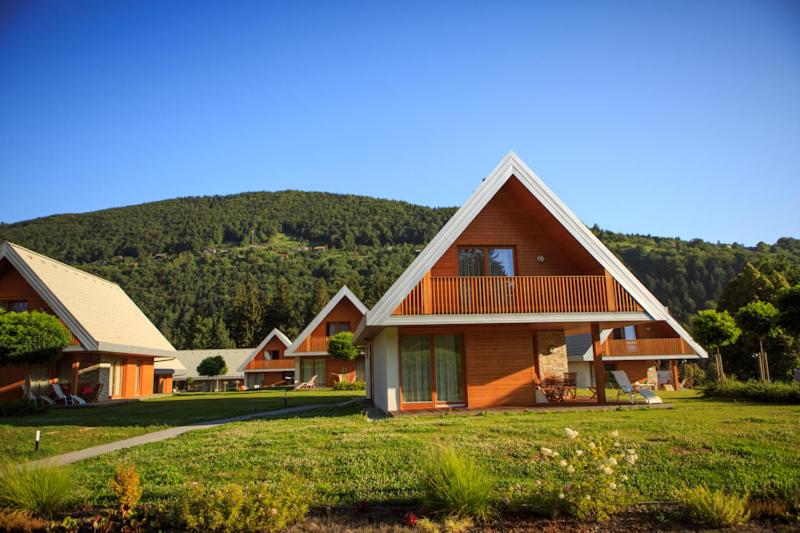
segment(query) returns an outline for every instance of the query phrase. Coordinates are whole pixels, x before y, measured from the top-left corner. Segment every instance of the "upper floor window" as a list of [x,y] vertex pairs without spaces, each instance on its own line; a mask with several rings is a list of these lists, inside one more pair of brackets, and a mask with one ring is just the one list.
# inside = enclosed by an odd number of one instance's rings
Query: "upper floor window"
[[346,331],[350,331],[349,322],[328,322],[326,325],[326,336],[332,336],[339,332]]
[[25,312],[28,308],[28,302],[24,300],[18,301],[8,301],[3,303],[5,308],[9,312]]
[[510,247],[463,247],[458,249],[458,267],[460,276],[516,276],[515,263],[514,248]]
[[271,358],[272,359],[278,359],[280,356],[280,354],[278,350],[273,350],[270,352]]

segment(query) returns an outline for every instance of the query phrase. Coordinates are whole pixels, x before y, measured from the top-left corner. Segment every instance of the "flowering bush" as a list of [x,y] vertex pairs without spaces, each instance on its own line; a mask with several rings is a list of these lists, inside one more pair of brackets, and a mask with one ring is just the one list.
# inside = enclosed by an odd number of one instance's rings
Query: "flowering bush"
[[558,473],[547,480],[537,480],[533,491],[529,496],[529,502],[537,511],[549,514],[567,514],[583,520],[605,520],[626,504],[628,497],[626,486],[629,472],[638,460],[637,449],[621,439],[618,431],[612,431],[606,435],[593,438],[582,437],[577,431],[565,427],[565,432],[571,443],[562,453],[543,446],[539,451],[539,457],[554,467]]
[[240,532],[263,531],[271,532],[281,530],[304,517],[308,510],[310,499],[309,492],[291,483],[273,486],[263,483],[254,483],[243,486],[232,483],[218,489],[207,491],[200,485],[196,483],[190,488],[181,508],[181,517],[186,529],[194,531],[223,531]]

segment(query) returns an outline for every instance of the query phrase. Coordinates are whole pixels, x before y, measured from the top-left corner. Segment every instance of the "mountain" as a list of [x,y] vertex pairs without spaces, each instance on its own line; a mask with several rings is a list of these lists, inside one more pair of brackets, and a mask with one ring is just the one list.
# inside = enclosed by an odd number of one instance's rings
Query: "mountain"
[[[180,198],[82,214],[57,215],[11,224],[0,224],[0,239],[14,242],[119,283],[177,348],[215,347],[229,343],[228,333],[237,346],[252,345],[276,325],[292,336],[304,326],[333,292],[346,282],[370,307],[454,212],[455,208],[431,208],[398,201],[318,192],[284,191],[243,193],[235,195]],[[749,262],[775,257],[800,265],[800,239],[783,238],[771,245],[761,243],[755,247],[616,233],[593,227],[592,231],[654,292],[676,317],[685,322],[692,313],[716,300],[725,284]],[[255,333],[242,332],[241,323],[250,320],[257,324]]]

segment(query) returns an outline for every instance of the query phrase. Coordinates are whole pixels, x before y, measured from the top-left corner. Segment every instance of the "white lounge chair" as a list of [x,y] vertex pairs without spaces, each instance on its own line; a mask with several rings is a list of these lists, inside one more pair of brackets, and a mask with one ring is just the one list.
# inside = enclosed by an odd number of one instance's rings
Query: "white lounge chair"
[[308,381],[299,383],[294,386],[293,390],[297,390],[310,388],[314,388],[316,383],[317,377],[317,375],[313,375]]
[[659,397],[651,390],[644,388],[634,389],[627,375],[624,371],[611,371],[611,373],[615,379],[618,385],[618,391],[617,402],[619,399],[620,395],[625,394],[629,395],[631,404],[635,404],[634,393],[638,392],[644,399],[647,404],[663,403],[660,397]]
[[62,402],[66,405],[85,405],[86,402],[81,398],[77,396],[72,394],[68,395],[64,393],[59,384],[55,383],[50,385],[56,395],[58,401]]

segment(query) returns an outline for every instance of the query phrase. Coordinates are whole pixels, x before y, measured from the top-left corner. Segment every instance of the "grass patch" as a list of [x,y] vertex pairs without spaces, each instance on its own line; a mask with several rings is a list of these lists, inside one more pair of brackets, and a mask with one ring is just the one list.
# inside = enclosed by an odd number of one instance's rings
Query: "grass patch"
[[[16,461],[50,456],[135,436],[174,426],[189,424],[284,408],[284,391],[249,391],[222,393],[193,393],[145,399],[141,401],[98,407],[74,408],[51,408],[47,412],[28,416],[0,419],[0,460]],[[288,407],[312,404],[336,403],[364,395],[356,392],[310,391],[289,391],[288,395]],[[34,437],[37,429],[42,431],[41,450],[34,455]]]
[[483,521],[491,517],[493,512],[494,496],[493,489],[495,480],[470,457],[456,452],[452,447],[436,448],[424,462],[421,479],[422,483],[423,502],[431,510],[462,518],[473,518]]
[[263,481],[277,484],[286,475],[297,477],[314,489],[315,505],[356,505],[360,502],[413,505],[421,498],[422,459],[433,446],[449,445],[482,463],[496,480],[498,494],[517,484],[528,486],[548,471],[546,465],[535,459],[541,447],[562,448],[569,444],[563,428],[568,426],[584,434],[618,430],[637,445],[639,459],[627,485],[648,500],[672,500],[674,486],[703,484],[712,489],[735,487],[742,492],[754,492],[765,484],[800,477],[800,406],[759,405],[703,400],[693,391],[661,394],[674,405],[674,409],[656,409],[548,412],[536,409],[529,412],[489,412],[483,415],[403,416],[370,423],[357,407],[320,410],[289,419],[248,421],[185,434],[178,438],[104,455],[76,465],[77,482],[91,492],[98,503],[112,505],[114,500],[108,488],[108,480],[114,473],[116,464],[125,461],[136,465],[144,484],[143,502],[169,499],[186,491],[193,481],[217,488],[231,482]]
[[70,470],[63,467],[53,467],[49,466],[33,467],[26,465],[7,464],[0,469],[0,508],[23,513],[29,513],[41,517],[48,518],[65,507],[74,497],[75,485],[71,477]]

